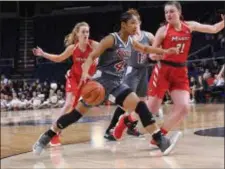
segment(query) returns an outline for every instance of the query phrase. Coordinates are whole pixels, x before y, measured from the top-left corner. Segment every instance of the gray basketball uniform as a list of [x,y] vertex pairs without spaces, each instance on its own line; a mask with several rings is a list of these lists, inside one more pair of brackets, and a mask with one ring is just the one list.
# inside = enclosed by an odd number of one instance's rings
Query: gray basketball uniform
[[[125,83],[140,97],[145,97],[147,94],[148,87],[149,71],[149,65],[148,67],[149,62],[148,60],[149,54],[145,54],[138,52],[133,49],[132,50],[131,57],[130,57],[124,79],[124,83]],[[142,34],[140,39],[138,42],[142,44],[149,44],[149,39],[147,34],[145,31],[141,31],[141,35]]]
[[132,45],[132,41],[131,37],[129,37],[127,43],[125,44],[121,39],[118,34],[119,33],[111,33],[111,34],[114,38],[114,44],[112,47],[108,49],[100,56],[99,61],[97,66],[97,70],[93,77],[93,79],[102,84],[105,89],[106,93],[106,98],[104,99],[107,99],[115,103],[115,99],[116,99],[118,95],[129,88],[128,85],[124,84],[123,81],[128,61],[131,56]]

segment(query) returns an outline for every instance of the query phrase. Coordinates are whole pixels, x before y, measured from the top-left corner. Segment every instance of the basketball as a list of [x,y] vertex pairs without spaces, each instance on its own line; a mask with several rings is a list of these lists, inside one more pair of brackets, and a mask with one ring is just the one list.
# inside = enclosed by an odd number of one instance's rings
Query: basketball
[[84,101],[89,105],[90,105],[94,106],[99,104],[104,101],[105,95],[105,90],[103,86],[99,83],[95,81],[89,81],[82,87],[81,91],[81,95]]

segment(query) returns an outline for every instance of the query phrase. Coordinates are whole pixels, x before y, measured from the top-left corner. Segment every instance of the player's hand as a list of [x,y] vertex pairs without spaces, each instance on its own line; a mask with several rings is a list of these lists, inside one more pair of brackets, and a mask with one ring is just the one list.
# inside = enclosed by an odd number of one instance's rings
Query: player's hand
[[37,45],[37,47],[32,49],[33,54],[36,56],[43,56],[44,55],[44,51],[39,47]]
[[173,48],[166,49],[165,52],[167,54],[179,54],[179,48],[175,47],[171,47]]
[[165,57],[163,55],[153,54],[149,56],[151,60],[158,61],[163,59]]
[[221,14],[222,21],[223,20],[225,19],[225,14]]
[[87,83],[87,81],[91,79],[91,76],[87,73],[83,72],[81,77],[80,82],[78,86],[79,89],[82,85]]

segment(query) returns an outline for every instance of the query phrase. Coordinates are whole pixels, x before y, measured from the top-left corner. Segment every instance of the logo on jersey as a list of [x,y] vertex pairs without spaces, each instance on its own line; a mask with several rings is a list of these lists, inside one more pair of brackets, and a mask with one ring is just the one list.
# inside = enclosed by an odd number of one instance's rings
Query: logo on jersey
[[171,39],[171,41],[176,41],[174,42],[181,41],[187,41],[191,38],[189,37],[182,37],[176,36],[172,36]]
[[120,59],[124,59],[124,57],[130,57],[131,55],[131,51],[127,50],[124,49],[124,48],[120,48],[116,50],[116,54]]
[[75,60],[79,62],[85,62],[86,60],[86,58],[84,58],[76,57]]

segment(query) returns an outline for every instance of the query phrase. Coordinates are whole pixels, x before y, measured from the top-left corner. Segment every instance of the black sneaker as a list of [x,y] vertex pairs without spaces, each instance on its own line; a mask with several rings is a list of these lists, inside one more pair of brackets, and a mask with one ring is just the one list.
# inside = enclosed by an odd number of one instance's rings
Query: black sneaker
[[111,131],[110,132],[106,132],[104,136],[104,138],[108,140],[109,141],[116,141],[116,140]]
[[138,137],[141,135],[142,135],[138,130],[136,126],[137,126],[138,121],[133,121],[135,122],[130,122],[130,124],[128,126],[127,134],[130,135]]
[[36,155],[40,155],[43,150],[51,140],[52,138],[47,135],[43,134],[39,137],[39,138],[37,142],[33,145],[33,153]]
[[159,148],[163,153],[163,155],[168,155],[174,148],[177,142],[182,135],[182,133],[180,132],[175,133],[170,139],[169,139],[164,136],[163,135],[161,140],[157,145]]

